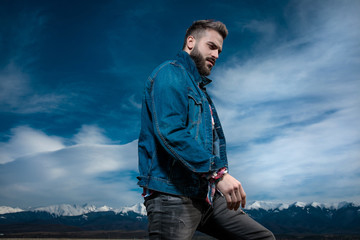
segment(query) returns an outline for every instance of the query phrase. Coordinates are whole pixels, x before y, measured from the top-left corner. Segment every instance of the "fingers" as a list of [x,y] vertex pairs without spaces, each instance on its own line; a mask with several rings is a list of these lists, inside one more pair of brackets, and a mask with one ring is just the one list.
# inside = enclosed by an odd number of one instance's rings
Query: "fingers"
[[246,195],[242,187],[240,181],[237,186],[234,186],[233,191],[230,195],[231,196],[231,200],[230,205],[228,201],[229,209],[231,210],[235,210],[239,209],[240,205],[244,208],[246,203]]
[[242,208],[245,208],[246,202],[246,194],[242,187],[241,188],[241,202]]
[[224,196],[226,200],[227,204],[227,208],[231,210],[232,208],[232,197],[230,193],[226,194]]
[[227,202],[227,206],[230,210],[234,210],[236,211],[240,206],[241,205],[245,205],[241,203],[243,203],[243,199],[244,199],[241,193],[240,189],[242,189],[241,186],[235,186],[232,188],[228,189],[227,193],[224,194],[225,198]]
[[242,196],[240,192],[241,191],[236,190],[238,191],[235,191],[236,201],[236,205],[235,203],[234,209],[235,211],[239,208],[241,203],[242,203]]
[[235,210],[236,211],[240,206],[241,205],[244,209],[246,202],[246,195],[241,183],[234,178],[228,174],[225,174],[221,181],[217,184],[217,188],[222,192],[226,200],[227,204],[227,208],[231,210]]

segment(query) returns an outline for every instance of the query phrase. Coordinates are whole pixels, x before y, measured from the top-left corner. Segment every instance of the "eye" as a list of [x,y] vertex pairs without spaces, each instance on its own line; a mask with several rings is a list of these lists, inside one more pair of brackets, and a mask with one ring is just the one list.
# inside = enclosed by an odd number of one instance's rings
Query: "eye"
[[213,44],[210,43],[208,44],[210,49],[212,50],[216,50],[217,48],[217,46]]
[[220,54],[222,51],[222,49],[218,47],[215,43],[211,42],[210,42],[207,44],[210,50],[218,50],[218,54]]

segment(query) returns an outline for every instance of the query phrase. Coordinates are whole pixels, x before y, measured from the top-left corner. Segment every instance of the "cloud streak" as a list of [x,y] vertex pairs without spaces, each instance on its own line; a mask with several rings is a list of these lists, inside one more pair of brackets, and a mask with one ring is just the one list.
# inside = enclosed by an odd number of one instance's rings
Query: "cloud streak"
[[[360,116],[358,92],[360,88],[359,44],[360,32],[356,26],[360,21],[360,16],[356,13],[360,8],[359,3],[330,1],[326,3],[315,1],[316,8],[311,7],[306,0],[299,3],[294,2],[288,7],[289,12],[298,14],[289,19],[295,38],[291,40],[276,42],[279,38],[274,31],[262,31],[267,42],[273,41],[271,50],[259,49],[264,52],[241,63],[225,65],[218,69],[214,78],[218,79],[212,93],[220,102],[219,109],[229,144],[230,165],[234,174],[243,181],[250,197],[254,199],[271,199],[281,201],[292,201],[297,200],[312,201],[316,200],[323,201],[345,199],[360,201],[359,183],[360,167],[360,125],[358,120]],[[259,27],[253,21],[248,27]]]
[[42,112],[49,112],[58,107],[66,97],[63,95],[52,92],[48,93],[44,93],[35,88],[32,84],[31,74],[27,73],[29,69],[39,58],[39,54],[37,50],[38,42],[41,38],[47,21],[46,17],[40,13],[39,9],[20,13],[13,18],[8,20],[18,27],[14,28],[8,28],[4,27],[5,31],[1,33],[7,37],[3,39],[12,38],[8,44],[3,56],[3,61],[5,58],[5,64],[0,67],[0,112],[8,112],[20,114],[28,114]]
[[54,93],[43,93],[39,92],[31,85],[31,81],[30,77],[26,74],[18,67],[12,62],[7,65],[4,69],[0,70],[0,112],[8,112],[20,114],[29,114],[42,112],[43,113],[47,113],[58,109],[59,105],[63,104],[67,97],[64,95],[53,92]]

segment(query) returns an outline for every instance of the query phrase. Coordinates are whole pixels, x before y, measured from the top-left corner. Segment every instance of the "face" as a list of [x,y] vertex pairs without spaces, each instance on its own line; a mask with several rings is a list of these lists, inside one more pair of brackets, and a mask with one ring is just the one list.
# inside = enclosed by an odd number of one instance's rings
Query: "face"
[[194,45],[190,52],[190,55],[194,61],[200,74],[201,75],[206,76],[210,75],[211,71],[215,64],[222,50],[223,40],[222,36],[218,32],[214,30],[206,30],[202,37],[199,39],[195,40]]

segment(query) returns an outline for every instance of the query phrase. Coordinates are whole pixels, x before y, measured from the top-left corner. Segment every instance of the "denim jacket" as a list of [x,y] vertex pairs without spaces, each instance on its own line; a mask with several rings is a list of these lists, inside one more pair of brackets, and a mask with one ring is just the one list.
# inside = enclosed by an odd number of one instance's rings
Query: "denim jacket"
[[141,129],[138,144],[139,168],[138,185],[147,189],[177,195],[199,198],[203,198],[207,195],[208,185],[207,179],[203,177],[204,173],[210,173],[227,166],[226,147],[223,131],[215,108],[204,86],[212,81],[207,78],[201,77],[194,62],[188,53],[181,51],[174,60],[167,61],[156,68],[145,82],[145,86],[141,117]]

